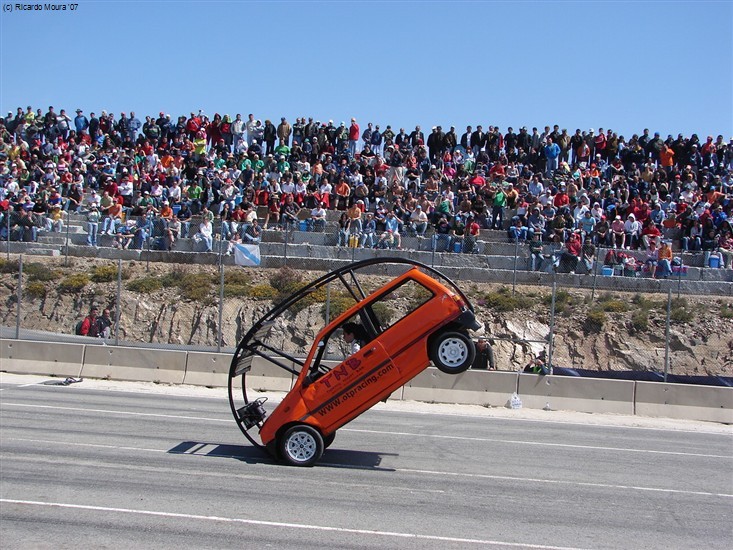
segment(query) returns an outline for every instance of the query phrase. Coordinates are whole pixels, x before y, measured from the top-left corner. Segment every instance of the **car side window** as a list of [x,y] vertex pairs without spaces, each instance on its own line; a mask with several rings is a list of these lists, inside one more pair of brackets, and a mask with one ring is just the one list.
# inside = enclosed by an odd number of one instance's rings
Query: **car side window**
[[379,333],[383,332],[403,319],[407,317],[433,298],[433,292],[413,279],[408,280],[374,302],[369,307],[370,317]]

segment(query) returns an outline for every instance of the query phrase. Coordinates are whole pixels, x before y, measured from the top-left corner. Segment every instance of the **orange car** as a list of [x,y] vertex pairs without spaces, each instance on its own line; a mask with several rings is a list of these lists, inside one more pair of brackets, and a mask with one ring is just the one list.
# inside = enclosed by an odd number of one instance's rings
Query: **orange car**
[[[410,260],[393,258],[388,260],[375,259],[357,262],[336,270],[304,287],[274,308],[251,328],[239,344],[231,364],[229,380],[229,400],[234,417],[245,436],[255,445],[266,448],[272,455],[292,465],[312,466],[333,441],[337,430],[409,381],[432,363],[443,372],[457,374],[469,368],[475,358],[475,346],[467,331],[479,328],[469,301],[453,282],[433,268]],[[261,357],[297,376],[292,388],[279,405],[268,415],[262,398],[250,402],[246,389],[246,376],[255,357]],[[283,326],[286,311],[290,311],[295,325],[299,325],[297,313],[307,307],[324,307],[321,300],[325,288],[327,304],[346,302],[345,310],[331,320],[326,306],[323,327],[316,331],[309,327],[295,326],[299,330],[316,334],[304,361],[282,351],[277,343],[290,328]],[[390,281],[372,290],[367,287],[364,274],[384,275],[385,271],[392,276]],[[235,389],[241,376],[241,398]],[[254,427],[259,433],[259,442],[250,432]]]

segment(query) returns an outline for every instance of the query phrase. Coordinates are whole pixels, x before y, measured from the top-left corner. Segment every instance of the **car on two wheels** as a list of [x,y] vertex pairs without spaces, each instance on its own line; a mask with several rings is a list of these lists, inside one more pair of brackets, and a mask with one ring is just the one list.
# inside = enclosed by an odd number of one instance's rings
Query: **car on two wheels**
[[[472,366],[476,351],[469,332],[480,328],[469,300],[452,281],[435,269],[411,260],[393,258],[388,260],[376,259],[353,263],[332,272],[303,287],[271,310],[252,327],[239,344],[231,364],[229,380],[230,405],[235,419],[247,439],[270,452],[273,456],[291,465],[312,466],[333,441],[337,430],[391,394],[432,364],[445,373],[458,374]],[[314,304],[313,296],[323,296],[323,289],[327,289],[326,297],[337,296],[347,303],[342,312],[331,319],[327,306],[323,327],[318,327],[304,360],[282,350],[282,345],[274,345],[273,336],[282,334],[285,312],[302,309],[303,304]],[[291,372],[294,379],[291,389],[275,409],[268,413],[262,399],[249,400],[245,381],[256,357]],[[388,281],[369,288],[369,278],[389,276]]]

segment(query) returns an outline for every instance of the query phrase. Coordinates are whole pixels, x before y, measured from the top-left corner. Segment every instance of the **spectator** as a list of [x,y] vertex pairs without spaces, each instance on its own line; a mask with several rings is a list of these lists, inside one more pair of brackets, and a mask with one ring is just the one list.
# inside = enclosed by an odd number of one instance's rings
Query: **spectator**
[[88,315],[83,320],[77,332],[80,335],[94,337],[99,337],[98,313],[98,309],[96,306],[92,306]]
[[206,216],[199,225],[199,231],[195,234],[193,238],[195,242],[203,242],[205,246],[205,252],[212,252],[213,242],[213,229],[212,222]]
[[96,332],[97,337],[107,339],[111,338],[112,320],[110,314],[110,310],[106,308],[103,311],[101,316],[96,318]]
[[96,205],[92,204],[89,211],[87,215],[87,244],[90,246],[97,247],[97,237],[100,218],[100,214]]

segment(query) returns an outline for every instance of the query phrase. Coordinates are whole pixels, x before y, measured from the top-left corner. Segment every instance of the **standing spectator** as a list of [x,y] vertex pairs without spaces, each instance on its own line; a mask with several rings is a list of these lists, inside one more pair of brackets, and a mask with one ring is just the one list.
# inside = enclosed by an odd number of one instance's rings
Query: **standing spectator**
[[263,133],[263,138],[266,145],[266,149],[265,154],[270,155],[274,153],[275,143],[277,136],[277,130],[270,120],[266,118]]
[[127,122],[127,134],[129,138],[133,143],[137,140],[137,136],[140,129],[142,125],[140,120],[135,116],[135,112],[131,110],[129,119]]
[[548,137],[546,146],[544,148],[544,153],[546,160],[546,169],[545,173],[546,177],[551,178],[558,167],[558,158],[561,152],[560,147]]
[[90,123],[86,116],[83,115],[83,111],[80,109],[76,109],[76,116],[74,120],[75,129],[77,134],[80,135],[88,133],[87,130],[89,129]]
[[88,232],[87,243],[90,246],[97,247],[97,238],[100,216],[97,205],[93,204],[90,209],[87,215],[87,228]]
[[281,117],[281,122],[277,128],[277,137],[279,141],[279,145],[283,145],[288,146],[290,137],[292,130],[291,125],[287,121],[285,117]]
[[348,148],[350,157],[354,158],[356,151],[357,143],[359,139],[360,135],[360,128],[357,123],[355,118],[351,118],[351,124],[349,128],[348,141]]

